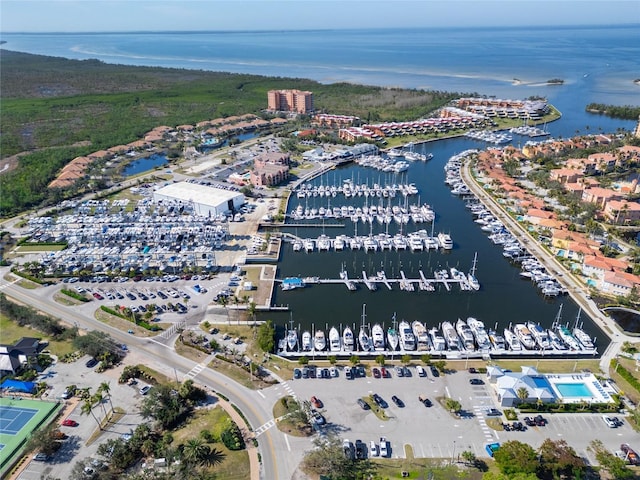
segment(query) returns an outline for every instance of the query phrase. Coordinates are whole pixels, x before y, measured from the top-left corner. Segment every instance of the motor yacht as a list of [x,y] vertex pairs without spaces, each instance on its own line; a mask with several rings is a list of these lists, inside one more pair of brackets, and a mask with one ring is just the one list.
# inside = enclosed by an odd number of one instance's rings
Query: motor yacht
[[314,339],[314,350],[319,351],[324,351],[326,347],[326,339],[325,334],[323,330],[318,330],[315,332]]
[[536,343],[534,338],[530,331],[525,324],[519,323],[521,324],[517,324],[513,327],[513,331],[526,350],[532,350],[536,348]]
[[343,345],[343,350],[347,352],[352,352],[355,348],[355,341],[352,329],[348,326],[344,328],[342,337]]
[[417,351],[429,351],[431,343],[427,330],[422,322],[416,320],[412,322],[412,328],[415,338],[417,342]]
[[375,324],[372,328],[372,332],[373,348],[377,351],[384,351],[385,347],[384,332],[382,326],[379,324]]
[[416,342],[414,334],[411,327],[408,322],[404,321],[399,323],[400,345],[402,350],[409,351],[414,351],[416,348]]

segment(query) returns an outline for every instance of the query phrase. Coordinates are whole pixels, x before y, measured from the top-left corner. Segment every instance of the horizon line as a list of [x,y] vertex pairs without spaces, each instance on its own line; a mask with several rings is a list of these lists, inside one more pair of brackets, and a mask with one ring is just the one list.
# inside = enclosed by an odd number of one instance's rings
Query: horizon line
[[417,26],[361,27],[353,28],[349,27],[337,28],[333,27],[321,28],[271,29],[246,29],[226,30],[220,29],[204,30],[200,29],[190,30],[112,30],[88,31],[0,31],[0,36],[4,34],[11,35],[19,34],[40,35],[52,35],[75,34],[91,35],[108,34],[187,34],[224,33],[281,33],[343,31],[390,30],[403,29],[407,30],[424,29],[442,30],[451,29],[467,29],[471,30],[500,29],[505,30],[523,28],[535,28],[545,30],[559,28],[570,28],[619,27],[624,28],[640,26],[640,22],[611,24],[607,23],[564,24],[552,25],[494,25],[472,26]]

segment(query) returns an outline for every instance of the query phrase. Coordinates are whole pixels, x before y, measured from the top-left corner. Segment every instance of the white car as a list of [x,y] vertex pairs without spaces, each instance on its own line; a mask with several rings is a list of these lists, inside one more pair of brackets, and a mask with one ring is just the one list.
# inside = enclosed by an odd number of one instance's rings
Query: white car
[[604,422],[609,428],[613,428],[617,427],[617,424],[612,418],[605,415],[605,416],[602,417]]
[[369,449],[370,451],[370,456],[373,457],[377,457],[378,455],[378,447],[375,442],[376,441],[371,440]]
[[416,371],[418,375],[418,376],[423,377],[427,376],[426,375],[426,371],[422,366],[418,365],[417,367],[416,365]]
[[389,453],[388,448],[388,442],[385,437],[381,437],[380,440],[380,457],[387,457]]

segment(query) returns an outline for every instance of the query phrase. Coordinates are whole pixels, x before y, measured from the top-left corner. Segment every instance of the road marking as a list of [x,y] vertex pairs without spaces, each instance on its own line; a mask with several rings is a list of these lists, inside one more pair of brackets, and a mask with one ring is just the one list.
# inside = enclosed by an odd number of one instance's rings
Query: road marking
[[264,394],[259,390],[257,390],[256,393],[258,393],[263,399],[266,398]]
[[288,451],[291,451],[291,448],[288,440],[288,436],[285,434],[284,436],[285,442],[287,446]]
[[275,419],[272,419],[267,422],[259,427],[254,431],[254,435],[256,438],[274,426],[275,426]]

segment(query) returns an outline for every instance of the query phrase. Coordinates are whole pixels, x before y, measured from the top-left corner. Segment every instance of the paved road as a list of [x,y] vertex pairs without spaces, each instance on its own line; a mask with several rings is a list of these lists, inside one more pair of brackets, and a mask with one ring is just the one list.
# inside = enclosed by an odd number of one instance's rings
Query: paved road
[[[95,320],[93,316],[78,309],[64,306],[49,300],[48,295],[43,295],[43,289],[28,290],[3,281],[2,290],[6,295],[48,314],[62,319],[69,324],[77,324],[80,328],[105,331],[111,335],[117,342],[126,343],[133,353],[155,369],[171,378],[176,377],[181,380],[185,375],[193,370],[198,364],[175,353],[172,347],[152,339],[133,336]],[[245,388],[221,374],[208,368],[204,368],[197,373],[196,382],[224,395],[242,411],[253,429],[265,424],[272,419],[272,403],[268,403],[256,391]],[[289,480],[297,465],[291,465],[289,454],[291,447],[286,437],[275,428],[263,433],[259,439],[259,450],[262,461],[261,478]]]

